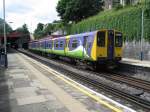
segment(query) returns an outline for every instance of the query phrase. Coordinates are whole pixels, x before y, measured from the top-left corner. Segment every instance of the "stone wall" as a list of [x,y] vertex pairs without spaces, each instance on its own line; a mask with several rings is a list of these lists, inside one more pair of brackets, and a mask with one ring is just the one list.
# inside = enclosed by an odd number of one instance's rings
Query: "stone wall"
[[[126,58],[140,59],[141,45],[140,41],[134,41],[130,42],[125,42],[124,44],[123,57]],[[143,43],[143,54],[144,60],[150,60],[150,43],[145,41]]]

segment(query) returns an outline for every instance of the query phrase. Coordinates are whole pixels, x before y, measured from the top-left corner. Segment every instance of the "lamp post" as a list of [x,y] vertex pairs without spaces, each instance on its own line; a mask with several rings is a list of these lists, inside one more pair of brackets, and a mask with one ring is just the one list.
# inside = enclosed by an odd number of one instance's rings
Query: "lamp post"
[[140,59],[142,62],[143,58],[143,42],[144,30],[144,9],[142,9],[142,16],[141,20],[142,18],[141,25],[141,46]]
[[9,67],[8,66],[7,53],[7,43],[6,32],[6,28],[5,15],[5,0],[3,0],[3,11],[4,25],[4,50],[5,64],[5,68]]
[[141,14],[142,12],[141,17],[142,15],[141,20],[141,46],[140,59],[142,61],[144,57],[143,49],[143,45],[144,35],[144,13],[145,9],[147,6],[147,0],[144,0],[144,6],[142,8]]

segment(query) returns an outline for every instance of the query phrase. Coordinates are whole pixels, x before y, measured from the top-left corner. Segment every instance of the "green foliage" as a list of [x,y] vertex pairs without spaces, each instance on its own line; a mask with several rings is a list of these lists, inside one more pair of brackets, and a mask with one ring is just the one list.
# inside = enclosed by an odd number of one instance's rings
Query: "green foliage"
[[146,15],[150,20],[150,0],[148,0],[146,4],[146,10],[145,13],[146,11]]
[[118,10],[122,9],[124,7],[120,4],[119,4],[115,6],[115,9]]
[[29,31],[27,25],[25,24],[23,25],[22,26],[22,27],[17,28],[16,31],[21,33],[25,35],[29,35]]
[[86,18],[90,16],[92,16],[103,10],[102,5],[103,7],[103,1],[101,0],[60,0],[57,5],[57,11],[59,14],[59,15],[63,21],[68,23],[68,22],[72,21],[70,22],[77,22],[81,21],[81,20]]
[[44,29],[44,24],[40,23],[38,23],[37,27],[34,32],[34,35],[35,39],[38,39],[44,36],[43,27]]
[[60,16],[62,20],[65,20],[65,13],[67,9],[67,7],[68,3],[72,0],[60,0],[58,3],[56,8],[59,16]]
[[44,35],[51,35],[51,34],[54,30],[55,26],[51,23],[48,23],[45,28],[44,30],[43,28]]
[[38,24],[36,30],[35,28],[34,35],[35,39],[39,39],[44,37],[45,36],[50,35],[54,32],[58,30],[60,30],[65,31],[66,29],[67,27],[68,29],[68,25],[65,23],[61,21],[54,21],[53,23],[49,23],[44,25],[45,24],[40,23]]
[[[132,40],[134,39],[139,40],[141,35],[141,7],[140,5],[138,6],[126,7],[120,10],[111,10],[102,12],[97,15],[84,20],[76,24],[72,24],[72,26],[68,29],[67,33],[70,34],[80,33],[83,32],[92,31],[100,29],[115,29],[123,32],[125,37],[124,39],[128,40]],[[150,19],[149,21],[144,19],[144,37],[146,40],[150,40]]]
[[[0,18],[0,35],[3,35],[4,29],[4,20]],[[8,33],[12,32],[12,28],[6,23],[6,33]]]

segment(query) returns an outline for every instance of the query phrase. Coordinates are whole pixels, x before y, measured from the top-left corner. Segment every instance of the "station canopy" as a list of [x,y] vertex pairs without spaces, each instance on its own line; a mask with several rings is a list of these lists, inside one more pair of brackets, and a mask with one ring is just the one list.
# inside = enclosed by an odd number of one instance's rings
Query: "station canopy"
[[[14,31],[14,32],[11,33],[6,35],[7,39],[12,40],[18,39],[19,38],[23,36],[23,34],[19,32]],[[0,39],[3,40],[4,39],[4,35],[0,35]]]

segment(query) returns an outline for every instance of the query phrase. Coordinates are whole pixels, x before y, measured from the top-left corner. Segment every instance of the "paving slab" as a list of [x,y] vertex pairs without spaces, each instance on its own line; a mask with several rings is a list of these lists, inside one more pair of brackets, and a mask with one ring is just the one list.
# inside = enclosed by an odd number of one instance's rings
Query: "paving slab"
[[40,95],[38,96],[27,97],[21,98],[17,98],[17,101],[18,105],[24,105],[36,103],[46,102],[48,100],[42,95]]
[[8,58],[9,64],[8,69],[4,70],[0,70],[0,112],[69,112],[69,110],[50,92],[48,90],[33,74],[16,56],[18,54],[8,54]]

